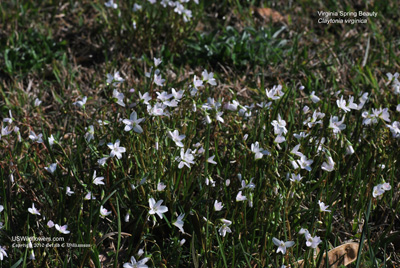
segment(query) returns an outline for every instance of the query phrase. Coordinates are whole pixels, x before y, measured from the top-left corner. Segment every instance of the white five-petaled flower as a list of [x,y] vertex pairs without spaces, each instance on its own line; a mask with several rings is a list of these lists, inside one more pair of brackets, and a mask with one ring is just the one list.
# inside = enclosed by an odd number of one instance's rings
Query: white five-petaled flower
[[295,182],[300,182],[302,178],[303,177],[299,174],[295,175],[297,174],[292,173],[291,176],[290,181]]
[[174,225],[180,230],[180,232],[184,233],[184,231],[183,227],[184,223],[183,219],[185,215],[184,213],[183,213],[179,215],[177,219],[173,224]]
[[278,86],[275,85],[271,90],[265,89],[267,97],[272,100],[277,100],[281,98],[284,94],[282,90],[282,85],[278,85]]
[[221,211],[224,206],[223,207],[222,202],[218,202],[218,200],[215,200],[214,205],[214,210],[217,211]]
[[81,99],[83,100],[79,100],[73,103],[73,105],[75,105],[80,108],[84,108],[87,100],[87,96],[85,96]]
[[126,151],[125,147],[120,147],[120,141],[118,138],[114,144],[110,143],[107,144],[107,146],[111,149],[110,156],[113,157],[115,156],[119,159],[123,158],[122,157],[122,153],[125,153]]
[[150,259],[146,257],[139,261],[135,261],[137,260],[132,256],[130,262],[131,263],[125,263],[123,266],[123,268],[148,268],[148,266],[144,264]]
[[310,166],[313,162],[313,160],[307,159],[307,157],[303,155],[298,161],[297,159],[297,162],[301,168],[302,169],[304,169],[308,171],[311,171],[311,167]]
[[208,73],[207,70],[204,70],[202,73],[203,81],[206,82],[211,85],[215,86],[216,84],[216,82],[214,78],[213,77],[213,72]]
[[292,247],[295,243],[294,241],[286,241],[286,242],[276,239],[278,238],[273,237],[272,240],[275,245],[278,246],[277,253],[282,252],[282,254],[285,254],[286,252],[286,248]]
[[28,210],[31,214],[36,215],[42,215],[40,213],[35,207],[34,203],[32,203],[32,208],[28,208]]
[[320,201],[320,199],[318,202],[320,209],[321,212],[331,212],[331,210],[326,209],[330,206],[325,205],[325,203]]
[[282,119],[281,118],[280,114],[278,114],[278,118],[277,120],[273,120],[272,123],[271,123],[274,128],[274,133],[275,135],[279,135],[286,134],[287,132],[286,125],[286,121]]
[[233,223],[230,221],[225,219],[221,219],[221,220],[223,224],[220,228],[219,230],[219,234],[223,237],[225,237],[225,236],[227,232],[230,233],[232,232],[230,228],[228,227]]
[[174,132],[168,131],[168,133],[171,139],[175,142],[176,146],[180,147],[184,147],[183,143],[182,142],[182,141],[186,136],[182,134],[183,135],[179,135],[179,131],[177,130],[172,131]]
[[100,208],[100,217],[104,218],[112,213],[110,212],[112,211],[109,211],[105,208],[102,206]]
[[330,121],[329,128],[331,128],[333,132],[334,133],[336,134],[340,132],[346,128],[346,125],[342,122],[344,122],[345,117],[344,115],[341,121],[338,120],[340,119],[336,116],[331,116]]
[[[115,86],[120,83],[124,82],[125,80],[120,76],[119,71],[118,71],[113,74],[115,75],[109,74],[107,74],[107,84],[109,84],[113,83],[114,87]],[[107,3],[113,3],[113,0],[111,0]],[[114,5],[116,5],[115,3]]]
[[159,86],[161,87],[165,81],[165,79],[162,79],[161,73],[160,75],[157,75],[155,72],[154,77],[154,83]]
[[258,142],[256,142],[251,145],[251,150],[255,155],[255,160],[260,159],[264,156],[262,155],[270,155],[270,152],[268,150],[264,150],[262,147],[261,149]]
[[178,164],[178,168],[181,169],[185,166],[186,166],[189,168],[191,168],[191,164],[195,164],[194,160],[194,156],[192,153],[191,149],[187,149],[185,153],[184,148],[182,148],[180,153],[180,157],[177,157],[176,159],[181,162]]
[[[30,131],[29,137],[33,142],[42,143],[43,143],[42,136],[42,134],[37,135],[32,131]],[[2,135],[6,135],[3,132],[2,130]],[[12,132],[10,130],[10,132],[8,134]]]
[[157,191],[165,191],[163,190],[167,187],[166,186],[163,182],[159,182],[157,185]]
[[163,201],[164,200],[160,200],[156,203],[154,199],[155,198],[150,198],[149,201],[149,205],[150,209],[149,214],[152,215],[157,214],[162,220],[162,214],[167,212],[168,211],[168,207],[164,206],[161,205]]
[[120,92],[116,89],[113,90],[113,94],[112,98],[117,99],[117,102],[116,103],[123,107],[125,107],[125,104],[123,98],[124,100],[124,94]]
[[45,167],[45,170],[52,174],[54,174],[55,171],[57,167],[57,163],[51,163],[49,167]]
[[305,230],[305,234],[306,244],[307,246],[313,248],[313,249],[317,248],[317,247],[322,241],[319,236],[312,237],[310,233],[309,234],[308,230]]
[[137,117],[137,113],[134,111],[130,114],[130,119],[124,119],[123,122],[126,125],[124,129],[125,131],[129,131],[133,129],[136,133],[142,133],[143,131],[142,127],[139,124],[145,119],[143,118],[138,119]]
[[330,172],[334,170],[334,167],[335,163],[332,158],[332,157],[329,156],[327,160],[327,162],[323,162],[322,166],[320,167],[324,170]]
[[196,75],[194,75],[193,84],[194,84],[194,88],[202,87],[203,85],[203,81],[199,79],[198,80]]
[[146,92],[142,95],[140,91],[139,93],[139,97],[142,102],[147,105],[149,105],[149,101],[153,99],[152,98],[149,93],[150,92]]
[[55,224],[55,226],[56,230],[63,234],[69,234],[70,232],[71,231],[67,230],[68,225],[65,225],[61,226],[57,224]]

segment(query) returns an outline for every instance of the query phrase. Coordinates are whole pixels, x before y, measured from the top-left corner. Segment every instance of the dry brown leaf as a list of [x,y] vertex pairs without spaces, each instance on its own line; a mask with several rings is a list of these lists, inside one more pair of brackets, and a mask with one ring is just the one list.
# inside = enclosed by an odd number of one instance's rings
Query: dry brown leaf
[[274,22],[284,22],[285,20],[285,19],[279,12],[274,10],[270,8],[255,8],[256,13],[263,18],[268,21],[271,20]]
[[[358,252],[359,245],[360,244],[352,242],[354,243],[347,243],[337,247],[333,249],[328,252],[329,266],[331,268],[337,268],[341,265],[347,266],[356,260]],[[304,260],[300,260],[293,264],[293,267],[303,268],[304,266]],[[326,254],[324,254],[321,261],[320,268],[324,268],[325,264]]]

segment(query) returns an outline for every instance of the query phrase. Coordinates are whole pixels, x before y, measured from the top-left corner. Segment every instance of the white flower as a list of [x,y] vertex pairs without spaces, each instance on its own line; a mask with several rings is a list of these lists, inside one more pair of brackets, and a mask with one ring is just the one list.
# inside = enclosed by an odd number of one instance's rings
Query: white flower
[[230,228],[228,227],[233,223],[230,221],[225,219],[221,219],[221,220],[223,224],[220,228],[219,230],[219,234],[223,237],[225,237],[225,236],[227,232],[230,233],[232,232]]
[[181,142],[186,136],[182,134],[183,135],[179,135],[179,131],[177,130],[172,131],[174,132],[168,131],[168,133],[171,139],[175,142],[176,146],[180,147],[184,147],[183,143]]
[[87,200],[92,200],[90,199],[95,200],[96,199],[95,196],[94,197],[90,191],[85,195],[84,199]]
[[313,91],[310,96],[311,100],[315,103],[319,102],[320,100],[320,98],[315,95],[315,91]]
[[330,121],[329,128],[331,128],[333,132],[334,133],[336,134],[340,132],[346,128],[346,126],[347,125],[343,124],[345,117],[344,115],[341,121],[338,120],[340,119],[336,116],[331,116]]
[[66,188],[66,195],[70,196],[75,193],[72,191],[71,190],[71,189],[68,185]]
[[207,162],[215,165],[218,163],[214,161],[215,155],[212,156],[207,159]]
[[154,58],[154,64],[156,68],[159,64],[161,64],[162,61],[161,58]]
[[277,100],[281,98],[284,94],[282,91],[282,86],[280,85],[276,86],[276,84],[270,91],[267,89],[265,89],[267,97],[272,100]]
[[313,248],[313,249],[317,248],[318,244],[319,244],[323,241],[318,236],[312,237],[310,233],[307,230],[305,234],[306,241],[306,245],[309,247]]
[[[30,131],[29,137],[33,142],[42,143],[43,143],[42,136],[42,134],[37,135],[32,131]],[[2,136],[3,135],[8,135],[10,133],[12,132],[10,131],[9,133],[5,134],[5,132],[4,134],[2,129]]]
[[122,153],[125,153],[126,151],[127,150],[123,147],[120,147],[120,140],[116,140],[115,144],[109,143],[106,145],[111,149],[110,156],[113,157],[115,156],[119,159],[123,158],[122,157]]
[[182,99],[184,91],[183,90],[179,90],[178,92],[173,88],[171,89],[172,93],[172,94],[175,99],[175,100],[179,100]]
[[0,258],[1,262],[4,258],[4,257],[8,257],[6,251],[5,252],[5,247],[0,246]]
[[238,202],[247,200],[247,197],[243,195],[242,196],[242,191],[239,191],[236,197],[236,201]]
[[40,101],[37,97],[34,101],[34,105],[35,107],[39,106],[42,102],[43,101]]
[[88,128],[88,130],[85,134],[85,138],[87,142],[89,142],[94,139],[94,126],[92,125],[91,124]]
[[279,247],[278,248],[276,253],[282,252],[282,254],[285,254],[286,252],[286,248],[292,247],[295,243],[294,241],[289,241],[285,242],[277,239],[278,238],[273,237],[272,240],[275,245]]
[[251,145],[251,150],[255,155],[255,160],[260,159],[264,156],[262,155],[270,155],[270,152],[267,150],[263,150],[263,148],[260,148],[259,144],[260,143],[256,142],[255,143]]
[[0,205],[0,213],[4,210],[4,206]]
[[135,12],[142,9],[142,6],[138,4],[135,3],[133,7],[132,11]]
[[281,117],[279,113],[278,115],[278,120],[273,120],[271,124],[274,126],[274,134],[276,135],[285,134],[287,133],[286,124],[285,120],[281,119]]
[[104,166],[106,162],[109,157],[108,156],[103,158],[102,158],[97,161],[99,165]]
[[300,182],[302,178],[303,177],[299,174],[295,175],[297,174],[292,173],[291,176],[290,181],[295,182]]
[[14,121],[13,120],[12,114],[10,109],[9,112],[9,116],[11,117],[7,118],[5,118],[4,117],[3,122],[6,122],[10,124]]
[[216,84],[216,82],[214,78],[213,77],[213,72],[208,73],[207,70],[204,70],[202,73],[203,81],[209,83],[211,85],[215,86]]
[[217,211],[221,211],[224,206],[223,207],[222,202],[217,202],[219,201],[215,200],[214,205],[214,210]]
[[140,133],[139,134],[143,132],[143,130],[139,124],[145,119],[143,118],[138,119],[137,117],[137,113],[134,111],[130,114],[130,119],[124,119],[123,122],[126,125],[124,129],[125,131],[129,131],[133,129],[136,133]]
[[77,101],[72,104],[75,105],[80,108],[84,108],[87,100],[87,98],[85,95],[82,99],[82,100]]
[[149,105],[149,101],[153,99],[152,98],[148,92],[147,92],[142,95],[139,91],[139,97],[142,102],[147,105]]
[[93,184],[96,185],[100,185],[100,184],[104,185],[104,181],[103,183],[104,177],[96,177],[96,169],[93,174]]
[[330,172],[334,170],[334,166],[335,164],[332,158],[332,157],[329,156],[327,160],[327,162],[324,162],[321,167],[324,170]]
[[308,160],[306,156],[303,155],[298,161],[297,159],[297,162],[301,168],[302,169],[304,169],[308,171],[311,171],[311,167],[310,166],[313,162],[313,160]]
[[149,201],[149,205],[150,209],[149,214],[152,215],[157,214],[162,220],[162,214],[167,212],[168,211],[168,207],[160,205],[162,204],[163,200],[160,200],[156,203],[154,199],[152,198],[150,198]]
[[331,212],[331,210],[326,209],[330,206],[325,205],[323,201],[322,203],[319,199],[318,203],[320,208],[321,213],[322,212]]
[[123,100],[124,98],[124,94],[120,92],[116,89],[113,90],[113,94],[112,98],[117,99],[117,104],[118,104],[123,107],[125,107],[125,104]]
[[148,258],[144,258],[141,260],[137,262],[135,258],[132,255],[130,262],[131,263],[125,263],[123,266],[123,268],[148,268],[148,266],[144,264],[150,259]]
[[45,170],[52,174],[54,174],[55,171],[57,167],[57,163],[53,163],[52,165],[51,163],[49,167],[45,167]]
[[39,211],[35,208],[34,203],[32,204],[32,208],[28,208],[28,210],[31,214],[36,215],[41,215]]
[[163,77],[161,75],[157,75],[155,72],[154,77],[154,83],[159,86],[161,87],[165,81],[166,80],[161,78]]
[[396,138],[400,138],[400,123],[398,121],[394,121],[392,124],[392,125],[387,124],[386,126],[390,129],[391,132],[393,137]]
[[60,225],[56,224],[55,225],[56,230],[63,234],[68,234],[71,232],[67,230],[68,225],[58,226]]
[[184,225],[183,219],[185,215],[184,213],[182,214],[180,214],[177,219],[173,224],[174,225],[180,230],[180,232],[184,233],[183,225]]
[[336,101],[338,107],[344,111],[346,112],[344,113],[350,112],[351,110],[350,108],[346,106],[346,102],[343,98],[343,96],[341,96],[341,99]]
[[54,227],[54,222],[50,220],[47,222],[47,226],[50,228]]
[[[118,70],[117,72],[114,73],[114,75],[110,74],[107,74],[107,81],[106,79],[107,84],[113,83],[114,81],[113,86],[115,86],[125,81],[124,80],[120,75]],[[114,1],[110,0],[109,3],[111,2],[111,3]],[[113,4],[116,5],[118,4]]]
[[383,108],[385,109],[379,108],[381,109],[374,109],[373,107],[372,111],[375,117],[381,118],[383,120],[387,122],[390,122],[389,116],[390,117],[388,110],[388,108]]
[[51,135],[48,139],[49,145],[51,146],[55,144],[53,143],[57,143],[57,142],[54,137],[52,133]]
[[191,150],[189,149],[186,150],[186,153],[182,147],[180,154],[180,157],[177,157],[177,160],[180,161],[178,168],[181,169],[185,166],[186,166],[189,168],[191,168],[190,164],[195,164],[194,159],[194,155],[193,155]]
[[194,88],[202,87],[203,85],[203,81],[199,79],[197,79],[196,75],[194,75],[193,84],[194,84]]
[[109,1],[105,3],[105,6],[110,8],[117,9],[118,7],[119,6],[115,3],[114,2],[113,0],[109,0]]
[[374,186],[373,191],[373,197],[375,198],[381,195],[386,191],[392,190],[391,189],[391,187],[389,183],[384,182],[383,184],[379,184],[376,186]]
[[163,182],[159,182],[157,185],[157,191],[165,191],[163,190],[167,187],[166,186]]
[[112,211],[109,211],[102,206],[100,208],[100,217],[104,218],[112,213],[110,212]]

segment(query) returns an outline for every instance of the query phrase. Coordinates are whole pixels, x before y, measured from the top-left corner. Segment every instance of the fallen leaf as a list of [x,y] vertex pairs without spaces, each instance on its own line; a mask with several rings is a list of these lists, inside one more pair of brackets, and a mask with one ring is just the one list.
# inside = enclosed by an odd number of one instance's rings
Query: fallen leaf
[[[359,245],[360,244],[352,242],[354,243],[347,243],[337,247],[333,249],[328,252],[329,267],[332,268],[337,268],[341,266],[342,265],[346,266],[350,264],[356,260],[358,252]],[[304,266],[304,260],[299,260],[293,264],[293,267],[303,268]],[[325,266],[326,254],[324,254],[321,261],[320,268],[324,268]]]
[[263,18],[268,21],[271,20],[274,22],[281,22],[285,21],[285,19],[279,12],[274,10],[270,8],[255,8],[256,13]]

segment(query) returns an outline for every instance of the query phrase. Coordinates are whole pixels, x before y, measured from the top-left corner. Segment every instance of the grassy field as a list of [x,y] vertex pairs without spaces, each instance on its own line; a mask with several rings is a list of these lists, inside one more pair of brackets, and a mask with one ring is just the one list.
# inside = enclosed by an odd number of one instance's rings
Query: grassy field
[[[400,267],[400,160],[399,156],[400,120],[400,84],[398,76],[400,57],[400,14],[396,1],[287,1],[154,1],[44,1],[11,0],[0,2],[0,267],[358,267]],[[322,23],[321,11],[350,12],[330,16],[344,22]],[[359,11],[372,13],[370,17],[359,16]]]

